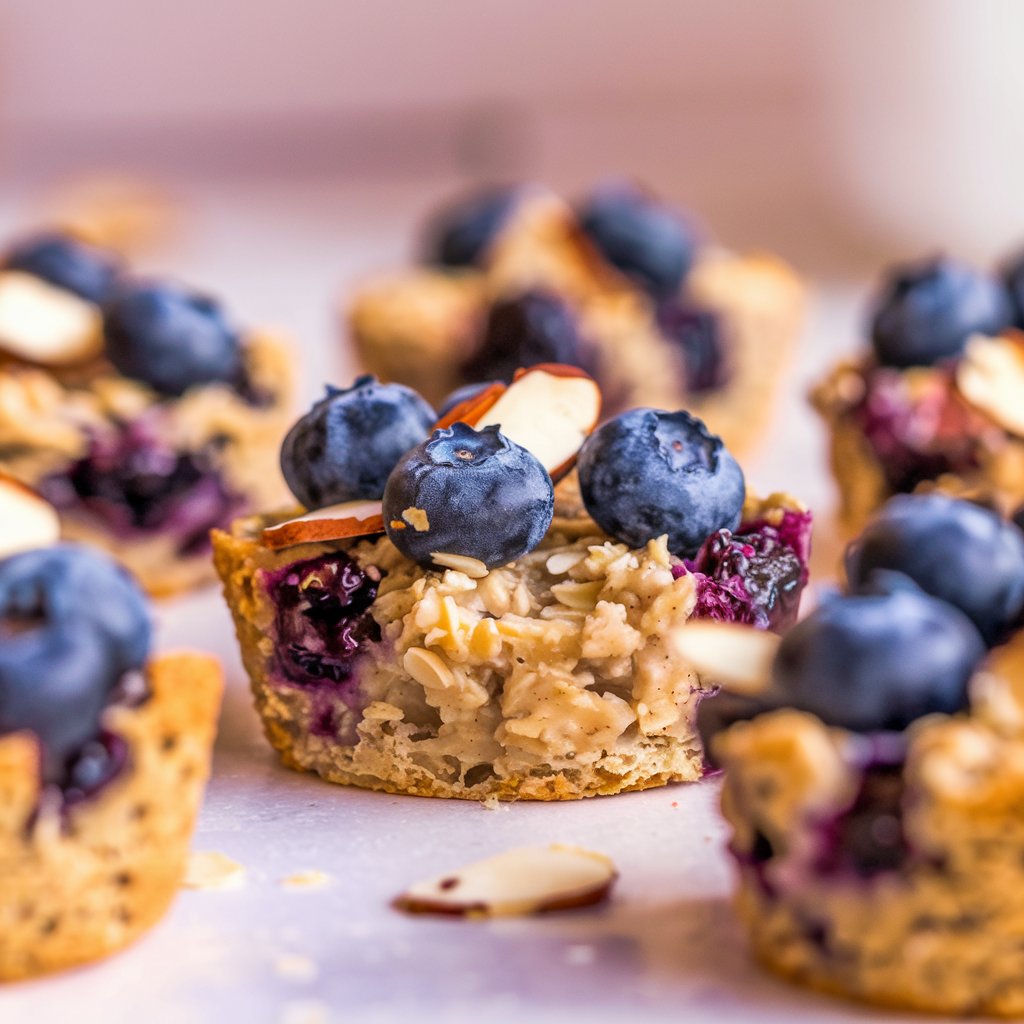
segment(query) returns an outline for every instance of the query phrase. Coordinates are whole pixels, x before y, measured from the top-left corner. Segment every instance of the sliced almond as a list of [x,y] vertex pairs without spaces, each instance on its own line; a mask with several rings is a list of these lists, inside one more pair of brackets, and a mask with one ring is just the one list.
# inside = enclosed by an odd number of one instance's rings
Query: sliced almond
[[506,385],[500,382],[495,382],[476,395],[458,404],[434,424],[434,429],[446,428],[459,421],[475,426],[479,422],[479,418],[487,412],[507,389]]
[[5,557],[22,551],[49,546],[56,543],[60,537],[59,517],[54,507],[33,491],[18,481],[6,475],[0,475],[0,557]]
[[607,899],[618,874],[612,861],[604,855],[577,847],[557,845],[517,848],[468,865],[456,871],[412,886],[396,900],[396,907],[411,913],[428,913],[480,917],[523,915],[577,908],[597,904]]
[[0,350],[25,361],[45,366],[64,366],[87,361],[102,352],[102,320],[99,307],[67,290],[54,285],[32,274],[12,270],[0,272]]
[[582,444],[598,422],[601,406],[600,388],[594,380],[578,368],[560,364],[543,364],[519,371],[514,381],[492,401],[480,403],[460,417],[474,429],[493,424],[499,425],[501,433],[536,456],[556,481],[571,469]]
[[1024,336],[1016,331],[998,337],[974,336],[968,341],[963,357],[957,367],[956,382],[959,391],[969,403],[985,413],[1006,430],[1019,436],[1024,435]]
[[385,532],[381,501],[351,501],[315,510],[283,523],[264,529],[261,535],[262,545],[274,550],[307,543],[319,543],[373,535]]
[[672,635],[672,642],[677,654],[683,659],[709,684],[718,684],[730,692],[752,696],[763,692],[769,684],[773,662],[781,639],[778,635],[748,626],[704,620],[689,621]]

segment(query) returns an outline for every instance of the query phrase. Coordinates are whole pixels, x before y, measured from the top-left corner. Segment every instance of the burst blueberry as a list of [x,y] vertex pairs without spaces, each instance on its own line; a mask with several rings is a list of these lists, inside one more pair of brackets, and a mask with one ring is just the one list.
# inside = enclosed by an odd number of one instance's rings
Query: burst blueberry
[[442,208],[427,226],[425,233],[424,258],[426,262],[448,267],[467,267],[480,265],[491,242],[515,207],[520,191],[513,187],[494,187],[484,189],[463,197]]
[[1024,610],[1024,537],[1016,526],[1002,519],[996,512],[972,503],[939,494],[898,496],[890,500],[847,551],[846,567],[851,589],[863,585],[874,571],[882,569],[899,571],[914,580],[925,591],[958,607],[972,620],[989,644],[999,639]]
[[147,384],[160,393],[177,397],[193,386],[216,383],[239,384],[242,377],[242,356],[238,334],[229,323],[221,306],[215,299],[171,282],[157,281],[135,281],[121,285],[103,311],[107,357],[122,374]]
[[901,730],[928,713],[955,713],[966,707],[968,680],[986,652],[984,641],[970,620],[959,609],[912,586],[883,585],[868,593],[829,597],[783,637],[773,668],[772,688],[786,704],[814,714],[827,724],[860,732]]
[[716,312],[695,306],[687,302],[671,299],[658,304],[657,323],[662,335],[677,348],[682,358],[686,390],[692,394],[713,389],[725,384],[728,374],[720,317]]
[[597,191],[586,200],[578,212],[580,226],[608,262],[656,298],[666,298],[677,293],[693,262],[697,244],[696,234],[677,212],[639,188],[626,183],[615,183]]
[[294,424],[283,443],[281,451],[281,469],[292,494],[307,508],[314,509],[351,500],[375,500],[382,497],[389,474],[404,453],[424,439],[437,419],[434,410],[418,393],[402,385],[381,383],[369,375],[359,377],[350,388],[343,389],[327,386],[325,396]]
[[103,304],[112,293],[121,265],[112,253],[61,232],[51,232],[30,237],[15,244],[6,254],[3,260],[3,269],[19,271],[30,274],[97,304]]
[[634,548],[667,533],[671,552],[692,558],[709,535],[721,529],[734,531],[739,524],[745,495],[743,471],[719,437],[710,434],[703,422],[684,411],[671,413],[642,407],[623,414],[599,427],[584,443],[577,462],[581,494],[588,513],[606,533]]
[[430,439],[408,452],[398,463],[388,480],[383,499],[383,515],[388,536],[401,552],[417,563],[430,567],[435,553],[457,554],[477,559],[490,568],[507,564],[534,549],[542,540],[552,520],[554,498],[551,477],[536,457],[501,434],[496,424],[478,431],[459,421],[450,428],[435,430]]
[[511,383],[516,370],[544,363],[563,363],[587,369],[590,361],[580,334],[576,315],[565,300],[551,292],[533,290],[513,298],[498,301],[490,309],[479,349],[463,368],[468,379],[495,379]]
[[1001,283],[991,276],[944,257],[938,257],[896,267],[890,273],[876,302],[871,331],[871,338],[876,357],[882,365],[897,367],[932,364],[959,356],[972,333],[997,334],[1010,324],[1013,315],[1009,295]]

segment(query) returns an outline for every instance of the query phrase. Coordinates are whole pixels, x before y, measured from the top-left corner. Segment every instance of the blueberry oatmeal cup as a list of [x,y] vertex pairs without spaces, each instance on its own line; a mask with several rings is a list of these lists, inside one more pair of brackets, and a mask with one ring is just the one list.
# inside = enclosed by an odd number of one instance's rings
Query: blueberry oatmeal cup
[[421,265],[365,283],[348,302],[347,325],[362,363],[379,378],[414,385],[439,406],[447,394],[469,384],[497,379],[508,383],[516,368],[546,362],[572,363],[595,376],[603,387],[608,415],[638,406],[690,409],[737,450],[747,447],[763,433],[777,385],[802,324],[804,298],[802,282],[782,261],[767,255],[739,256],[702,243],[695,227],[663,203],[633,185],[615,184],[596,190],[575,209],[544,189],[531,185],[482,191],[441,210],[426,228]]
[[1001,280],[946,258],[934,258],[895,268],[887,278],[873,308],[870,352],[840,364],[813,390],[811,400],[829,427],[832,469],[839,488],[843,523],[853,534],[890,495],[935,488],[985,500],[1008,512],[1024,502],[1024,418],[1020,413],[1024,380],[1024,256],[1007,265]]
[[730,825],[738,878],[737,906],[759,960],[799,984],[875,1003],[940,1013],[1015,1017],[1024,1014],[1024,950],[1019,939],[1024,912],[1024,638],[1017,628],[1024,602],[1024,535],[992,511],[940,495],[896,498],[852,547],[848,560],[849,590],[828,599],[774,645],[761,635],[728,636],[728,626],[695,654],[700,627],[684,646],[706,675],[736,673],[736,642],[759,645],[767,656],[746,659],[753,671],[732,683],[737,722],[711,741],[725,771],[722,806]]
[[406,388],[363,379],[348,391],[332,391],[292,428],[281,453],[287,479],[310,512],[249,517],[214,535],[215,558],[266,733],[286,765],[338,782],[397,793],[472,799],[570,799],[701,778],[705,764],[694,722],[705,689],[671,644],[674,632],[691,617],[708,617],[779,630],[793,622],[807,574],[811,514],[785,494],[760,500],[746,494],[742,471],[719,439],[689,414],[634,409],[590,433],[600,415],[595,382],[569,367],[531,368],[483,401],[471,398],[431,432],[421,399]]
[[214,300],[171,282],[131,278],[113,256],[65,234],[35,236],[11,247],[0,265],[0,470],[41,491],[60,511],[64,537],[102,547],[127,564],[151,594],[176,593],[212,579],[208,533],[246,510],[280,500],[284,490],[277,466],[277,449],[288,422],[294,374],[292,355],[279,337],[257,330],[238,332]]
[[99,959],[126,946],[159,920],[169,905],[183,876],[193,825],[208,772],[222,685],[219,665],[206,655],[180,653],[150,657],[150,621],[143,593],[124,569],[98,550],[57,542],[57,515],[44,501],[10,480],[0,480],[0,506],[6,526],[0,553],[0,934],[0,981],[21,979]]

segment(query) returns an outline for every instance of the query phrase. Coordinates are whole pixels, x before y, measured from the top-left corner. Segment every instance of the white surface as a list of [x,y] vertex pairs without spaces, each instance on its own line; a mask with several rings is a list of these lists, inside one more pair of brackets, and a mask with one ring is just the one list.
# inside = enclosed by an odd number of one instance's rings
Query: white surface
[[[226,609],[213,590],[160,608],[160,645],[209,649],[223,657],[229,682],[214,772],[194,846],[223,852],[247,867],[246,884],[233,891],[182,891],[169,917],[131,950],[98,965],[46,980],[6,987],[0,994],[0,1022],[41,1024],[166,1024],[299,1024],[402,1020],[487,1022],[608,1021],[820,1022],[894,1019],[788,987],[753,968],[726,902],[730,881],[714,781],[564,805],[523,804],[490,811],[477,804],[394,797],[337,787],[280,768],[259,734]],[[344,278],[399,257],[425,193],[379,188],[356,193],[312,187],[293,193],[235,191],[201,197],[197,230],[173,257],[183,274],[222,290],[251,319],[270,319],[289,325],[303,339],[307,386],[339,372],[328,301]],[[388,905],[410,882],[515,845],[554,842],[577,843],[612,856],[622,875],[611,904],[603,909],[532,919],[484,923],[406,917]],[[810,338],[787,389],[791,395],[764,457],[750,468],[754,487],[791,487],[821,507],[829,501],[820,435],[800,396],[832,352],[850,343],[856,327],[850,292],[831,290],[815,300]],[[280,880],[308,868],[330,873],[330,885],[306,891],[285,889]]]

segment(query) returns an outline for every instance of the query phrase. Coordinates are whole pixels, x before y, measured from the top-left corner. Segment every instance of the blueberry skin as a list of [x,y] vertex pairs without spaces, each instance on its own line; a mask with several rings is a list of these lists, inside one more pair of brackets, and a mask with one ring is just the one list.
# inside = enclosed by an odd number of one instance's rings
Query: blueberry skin
[[496,383],[503,383],[495,380],[486,380],[464,385],[449,393],[443,400],[437,412],[437,417],[440,421],[457,406],[474,398]]
[[118,674],[141,667],[148,658],[152,643],[152,628],[147,599],[135,579],[112,558],[90,548],[71,543],[16,554],[0,562],[0,616],[26,617],[36,615],[42,608],[47,618],[58,624],[82,619],[91,623],[109,638],[113,662]]
[[1018,528],[987,508],[940,494],[897,496],[889,500],[846,552],[846,570],[851,589],[859,589],[876,569],[892,570],[905,574],[924,591],[955,606],[969,617],[990,645],[999,639],[1024,609],[1024,537]]
[[424,233],[424,261],[429,264],[455,268],[477,266],[482,263],[491,242],[500,230],[517,203],[521,191],[516,187],[489,187],[459,198],[443,207],[429,222]]
[[1024,329],[1024,250],[1020,250],[1008,259],[1001,268],[1000,275],[1011,301],[1013,309],[1013,325],[1019,329]]
[[104,324],[107,357],[124,376],[144,382],[161,394],[178,397],[192,386],[216,383],[240,384],[242,376],[242,355],[238,334],[228,322],[221,306],[215,299],[171,282],[157,281],[135,281],[121,285],[104,309]]
[[790,706],[816,715],[826,724],[858,732],[900,730],[929,713],[954,713],[966,707],[968,680],[986,652],[985,643],[969,619],[953,606],[912,587],[879,588],[884,592],[830,597],[784,636],[773,666],[772,688]]
[[[432,566],[432,553],[441,552],[477,558],[489,568],[505,565],[538,547],[553,518],[554,494],[552,479],[536,457],[501,434],[497,426],[488,426],[478,431],[459,421],[449,428],[436,430],[429,439],[404,455],[389,477],[383,500],[383,518],[389,538],[404,555],[424,566]],[[413,521],[402,516],[409,508],[420,509],[427,517],[428,529],[416,529]]]
[[871,329],[871,339],[876,357],[881,364],[899,368],[918,365],[930,365],[960,355],[969,336],[975,333],[996,335],[1012,322],[1013,311],[1009,295],[1000,282],[991,276],[944,257],[937,257],[895,267],[890,273],[876,302]]
[[121,269],[119,261],[112,253],[60,232],[51,232],[32,236],[17,243],[5,254],[3,268],[28,273],[69,291],[90,302],[102,305],[111,295]]
[[26,729],[35,733],[43,746],[43,781],[60,783],[64,781],[69,761],[80,748],[99,733],[101,716],[111,690],[119,678],[113,644],[103,630],[87,617],[69,618],[44,616],[40,623],[6,636],[1,618],[0,625],[0,734]]
[[638,407],[603,424],[584,442],[577,461],[581,494],[588,513],[606,533],[635,549],[666,533],[670,551],[685,557],[693,557],[706,538],[719,529],[735,530],[739,526],[746,488],[741,468],[719,438],[709,433],[703,422],[683,410],[673,413]]
[[577,211],[580,227],[607,261],[657,299],[664,299],[679,292],[683,281],[693,263],[698,241],[694,231],[677,212],[637,187],[626,183],[618,183],[593,193]]
[[283,442],[280,459],[283,475],[293,494],[308,510],[352,500],[375,500],[382,497],[389,474],[402,456],[426,437],[437,418],[433,409],[418,393],[403,385],[379,383],[373,376],[358,377],[351,387],[342,390],[328,385],[325,396],[294,424]]
[[531,290],[513,298],[496,302],[490,309],[479,349],[462,369],[469,380],[494,379],[510,383],[518,369],[545,363],[563,363],[589,370],[590,363],[579,330],[576,315],[565,300],[553,293],[541,290]]

